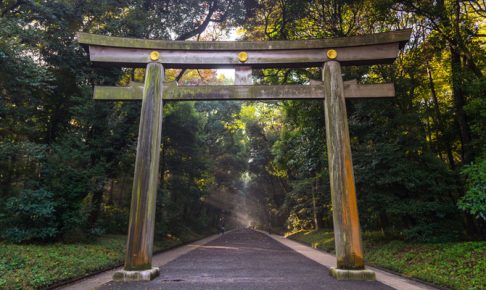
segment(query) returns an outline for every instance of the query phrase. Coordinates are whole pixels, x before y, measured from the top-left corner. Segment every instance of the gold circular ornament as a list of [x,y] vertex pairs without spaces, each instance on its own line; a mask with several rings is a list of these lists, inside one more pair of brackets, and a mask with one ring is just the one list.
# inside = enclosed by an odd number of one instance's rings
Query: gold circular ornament
[[326,52],[328,53],[326,53],[328,58],[331,59],[335,59],[337,56],[337,51],[333,49],[331,49]]
[[156,61],[158,60],[160,56],[159,52],[155,51],[152,51],[150,54],[150,58],[152,61]]
[[248,53],[243,51],[244,52],[240,52],[238,55],[238,57],[239,61],[243,63],[247,61],[248,59]]

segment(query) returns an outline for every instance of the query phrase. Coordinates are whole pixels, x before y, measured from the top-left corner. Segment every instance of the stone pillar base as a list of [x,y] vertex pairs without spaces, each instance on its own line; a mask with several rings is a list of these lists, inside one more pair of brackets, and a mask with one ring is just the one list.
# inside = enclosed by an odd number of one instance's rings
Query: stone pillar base
[[376,280],[375,273],[375,272],[367,269],[359,270],[353,270],[339,269],[332,267],[329,270],[329,274],[333,277],[338,280],[355,280],[372,281]]
[[146,270],[133,271],[121,270],[114,273],[113,278],[114,281],[149,281],[159,276],[160,271],[158,267],[153,267],[153,268]]

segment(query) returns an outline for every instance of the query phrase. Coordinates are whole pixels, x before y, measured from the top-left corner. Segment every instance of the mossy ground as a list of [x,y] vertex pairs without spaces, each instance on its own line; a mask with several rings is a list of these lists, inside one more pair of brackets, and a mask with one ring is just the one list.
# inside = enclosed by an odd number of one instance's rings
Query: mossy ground
[[[378,233],[364,233],[363,239],[365,258],[368,265],[377,266],[401,273],[405,276],[416,278],[439,285],[455,289],[486,289],[486,245],[486,241],[470,242],[421,243],[413,243],[396,240],[386,240]],[[330,252],[334,252],[334,237],[332,231],[322,230],[318,231],[300,232],[288,235],[289,238],[306,243],[314,247]]]
[[[60,243],[40,245],[30,244],[19,245],[0,243],[0,289],[34,289],[43,288],[62,281],[84,276],[97,271],[114,267],[123,263],[126,244],[126,237],[113,235],[100,237],[91,243],[84,243],[66,244]],[[201,236],[192,234],[180,239],[174,237],[155,242],[153,251],[159,251],[173,247],[186,241],[193,240]]]

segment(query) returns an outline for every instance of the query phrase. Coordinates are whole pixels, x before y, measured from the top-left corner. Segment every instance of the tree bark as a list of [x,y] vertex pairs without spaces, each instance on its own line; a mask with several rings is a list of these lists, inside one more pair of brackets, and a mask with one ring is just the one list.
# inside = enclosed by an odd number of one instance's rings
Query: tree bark
[[203,22],[198,27],[191,31],[185,33],[179,36],[176,40],[186,40],[201,33],[205,31],[205,30],[211,21],[212,23],[212,17],[215,11],[217,10],[218,6],[217,0],[213,0],[210,4],[207,15]]
[[471,133],[466,114],[464,110],[465,102],[465,98],[463,89],[461,56],[459,51],[451,46],[450,48],[451,56],[452,82],[452,86],[455,110],[456,114],[456,119],[459,129],[460,133],[461,145],[462,143],[461,154],[463,164],[469,164],[473,159],[473,154],[471,146]]
[[98,188],[93,192],[93,196],[91,204],[91,209],[90,214],[88,218],[88,225],[92,228],[94,228],[97,222],[100,215],[102,201],[103,199],[103,187],[99,188]]
[[318,185],[318,176],[316,175],[315,185],[313,186],[312,195],[313,214],[314,224],[314,228],[315,230],[319,230],[319,222],[317,210],[317,203]]
[[444,142],[447,155],[450,167],[454,170],[456,166],[455,163],[450,142],[445,136],[446,131],[440,110],[439,105],[438,98],[436,93],[435,86],[431,70],[427,63],[427,70],[429,81],[429,85],[431,92],[433,102],[434,106],[434,110],[436,117],[437,126],[439,130],[442,134],[440,136],[441,141]]

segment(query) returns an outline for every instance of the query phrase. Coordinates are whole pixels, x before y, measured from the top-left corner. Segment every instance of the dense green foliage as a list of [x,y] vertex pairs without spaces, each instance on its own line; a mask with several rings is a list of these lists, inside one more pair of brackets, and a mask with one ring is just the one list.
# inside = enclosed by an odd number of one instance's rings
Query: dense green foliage
[[[486,285],[486,278],[483,271],[486,266],[486,247],[485,242],[407,243],[395,240],[386,240],[382,233],[372,232],[365,232],[363,237],[365,249],[366,262],[371,265],[386,268],[409,277],[418,278],[435,284],[457,289],[484,289]],[[334,236],[332,232],[321,230],[320,231],[300,232],[290,235],[289,238],[306,243],[315,248],[330,252],[334,252]]]
[[[390,236],[422,241],[453,240],[467,236],[484,238],[486,221],[482,212],[485,191],[483,183],[484,167],[484,111],[485,66],[484,19],[486,9],[477,1],[321,1],[261,1],[255,15],[246,22],[246,39],[300,39],[304,38],[346,36],[379,32],[407,27],[414,28],[411,40],[394,66],[345,67],[343,71],[344,80],[356,79],[362,83],[395,82],[396,98],[392,100],[347,100],[351,142],[362,228],[382,230]],[[267,217],[259,222],[263,225],[274,227],[286,220],[287,227],[292,230],[326,227],[332,227],[332,212],[329,191],[322,103],[315,101],[289,101],[271,107],[255,104],[255,119],[247,127],[257,124],[264,136],[250,136],[250,144],[257,143],[260,148],[271,148],[257,152],[265,173],[255,171],[260,202],[267,205]],[[319,69],[294,70],[261,70],[255,74],[256,81],[262,83],[308,83],[321,79]],[[274,126],[268,122],[268,114],[273,115]],[[260,140],[265,140],[268,145],[262,145]],[[271,177],[261,180],[265,174]]]
[[[126,237],[114,235],[103,237],[91,243],[62,244],[58,243],[43,245],[24,245],[0,244],[0,289],[34,289],[45,288],[50,285],[74,278],[78,278],[94,272],[120,266],[123,262],[126,243]],[[174,237],[158,241],[154,245],[154,252],[165,250],[185,242],[201,237],[194,234],[186,235],[179,238]]]
[[57,226],[55,218],[55,209],[57,205],[52,193],[41,189],[39,190],[23,190],[18,197],[12,197],[8,199],[5,207],[6,213],[9,217],[7,227],[4,234],[11,240],[15,242],[20,242],[28,240],[39,239],[46,240],[55,238],[57,234]]
[[460,208],[474,216],[479,219],[486,219],[486,158],[479,160],[479,163],[474,163],[467,165],[463,168],[462,172],[466,177],[466,192],[464,196],[460,199],[458,204]]
[[[142,81],[144,70],[95,68],[89,64],[86,51],[75,42],[74,35],[78,31],[125,36],[186,39],[200,36],[209,26],[223,32],[227,26],[238,26],[253,13],[254,4],[251,0],[233,1],[187,1],[3,1],[0,5],[0,212],[1,237],[11,241],[20,242],[85,240],[89,237],[103,233],[125,233],[127,229],[129,206],[140,110],[139,103],[101,103],[91,100],[93,84],[126,84],[131,81]],[[180,104],[167,104],[164,109],[164,133],[161,168],[163,173],[158,200],[157,239],[169,234],[176,234],[187,225],[199,230],[216,226],[225,209],[205,201],[210,193],[231,182],[239,183],[240,172],[246,169],[243,163],[244,149],[232,146],[241,136],[227,130],[224,125],[239,109],[239,104],[224,105],[184,103]],[[216,173],[220,156],[232,158],[239,171]],[[199,82],[199,76],[192,73],[168,71],[167,78],[187,82]],[[202,72],[205,81],[224,82],[213,72]],[[232,153],[240,150],[239,157],[234,157]]]

